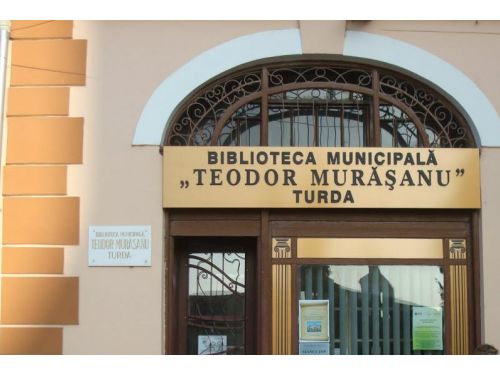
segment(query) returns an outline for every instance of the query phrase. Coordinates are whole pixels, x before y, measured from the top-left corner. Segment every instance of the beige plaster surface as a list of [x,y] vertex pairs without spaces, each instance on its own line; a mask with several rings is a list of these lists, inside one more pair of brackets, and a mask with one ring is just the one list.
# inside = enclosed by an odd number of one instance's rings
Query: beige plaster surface
[[493,345],[497,348],[500,348],[500,295],[499,291],[500,279],[500,250],[499,246],[500,242],[500,175],[499,171],[500,161],[500,148],[483,148],[481,154],[481,187],[482,201],[481,222],[482,243],[481,266],[482,302],[483,315],[482,320],[484,342]]
[[347,21],[347,30],[355,30],[373,33],[394,38],[421,48],[439,57],[456,67],[469,77],[484,93],[493,105],[498,113],[500,113],[500,90],[498,90],[498,77],[500,77],[500,47],[500,21]]
[[[131,147],[136,125],[142,110],[151,94],[165,78],[193,57],[211,47],[236,37],[265,30],[297,27],[297,21],[257,22],[169,22],[75,21],[74,39],[87,39],[87,74],[86,87],[71,87],[70,116],[84,116],[84,144],[82,165],[73,165],[68,168],[68,196],[80,196],[80,245],[65,247],[65,274],[80,277],[80,298],[79,325],[64,327],[63,354],[159,354],[163,352],[163,265],[162,158],[157,147]],[[88,231],[89,225],[152,225],[152,267],[87,267]]]
[[305,54],[333,54],[342,55],[344,44],[346,21],[333,20],[327,21],[320,21],[310,20],[308,21],[300,21],[299,23],[301,35],[302,49]]
[[[86,87],[71,87],[70,116],[85,117],[83,164],[68,167],[68,196],[80,196],[80,244],[65,247],[65,275],[80,277],[80,297],[79,325],[64,327],[63,353],[68,354],[159,354],[163,352],[163,326],[164,310],[163,269],[162,158],[157,147],[132,147],[131,143],[139,116],[150,95],[166,77],[199,53],[235,37],[266,30],[299,27],[298,21],[189,21],[145,21],[137,22],[115,21],[75,21],[74,39],[88,39]],[[373,21],[347,24],[347,28],[373,32],[393,37],[425,49],[459,68],[481,88],[500,113],[500,92],[498,88],[500,49],[490,47],[500,43],[500,22],[419,22]],[[498,296],[500,253],[497,248],[500,241],[498,226],[500,179],[497,169],[500,164],[500,149],[484,149],[481,159],[483,209],[482,214],[483,253],[482,260],[485,341],[500,348],[500,300]],[[152,267],[141,268],[119,267],[87,267],[88,229],[90,225],[152,225]]]

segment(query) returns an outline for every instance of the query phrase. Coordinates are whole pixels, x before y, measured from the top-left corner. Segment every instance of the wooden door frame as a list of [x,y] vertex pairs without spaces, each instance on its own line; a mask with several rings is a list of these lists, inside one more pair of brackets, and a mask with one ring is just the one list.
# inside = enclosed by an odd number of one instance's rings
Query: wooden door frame
[[[176,345],[178,313],[174,307],[178,294],[177,281],[179,265],[175,252],[174,239],[182,236],[247,237],[257,238],[256,269],[256,305],[257,312],[256,327],[256,354],[272,354],[272,272],[272,264],[277,262],[271,258],[271,245],[272,237],[280,236],[301,237],[354,237],[435,238],[466,238],[469,250],[466,263],[469,274],[468,280],[469,322],[469,349],[471,353],[481,342],[480,267],[480,252],[479,211],[461,210],[355,210],[340,209],[332,210],[313,209],[309,210],[281,209],[277,210],[217,209],[180,209],[176,210],[165,210],[165,271],[166,279],[165,342],[165,353],[170,354],[179,354]],[[296,266],[292,265],[292,272],[296,274]]]
[[180,254],[180,250],[176,248],[176,239],[188,237],[193,238],[235,238],[239,237],[254,238],[256,247],[254,259],[255,269],[251,271],[255,273],[255,284],[253,288],[257,301],[253,304],[256,309],[255,319],[249,328],[254,333],[255,353],[260,354],[262,350],[258,340],[261,335],[257,330],[259,326],[258,322],[261,303],[257,300],[261,293],[261,288],[259,266],[259,254],[262,254],[260,236],[260,213],[238,213],[228,210],[165,210],[165,276],[165,301],[166,305],[165,314],[165,354],[183,354],[177,339],[180,335],[180,313],[177,304],[181,291],[179,287],[179,281],[183,258]]
[[187,332],[188,326],[187,316],[188,314],[188,276],[187,272],[188,266],[187,261],[192,247],[197,241],[201,241],[206,250],[215,252],[233,250],[235,246],[242,246],[242,249],[237,252],[245,252],[245,315],[246,319],[245,324],[245,346],[246,354],[256,354],[256,336],[255,332],[256,310],[256,304],[255,300],[257,296],[255,284],[257,277],[255,270],[255,259],[257,255],[257,239],[253,237],[202,237],[198,236],[182,237],[177,236],[174,240],[174,245],[178,251],[177,255],[179,271],[177,275],[179,281],[176,301],[177,307],[178,324],[176,324],[177,330],[176,354],[184,354],[187,347],[187,336],[180,333]]

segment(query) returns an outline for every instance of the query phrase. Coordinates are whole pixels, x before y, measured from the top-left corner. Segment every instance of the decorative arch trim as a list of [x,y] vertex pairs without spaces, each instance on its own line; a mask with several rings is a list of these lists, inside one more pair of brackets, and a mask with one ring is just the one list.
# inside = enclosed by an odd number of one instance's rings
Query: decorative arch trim
[[[233,39],[201,53],[164,80],[153,93],[146,104],[138,122],[132,145],[160,145],[168,121],[177,107],[193,90],[214,77],[237,66],[260,59],[290,55],[303,55],[299,28],[261,32]],[[367,59],[392,65],[411,72],[427,80],[445,92],[464,110],[470,121],[477,138],[477,144],[481,146],[494,147],[500,146],[500,119],[495,109],[486,96],[471,79],[455,67],[427,51],[392,38],[364,32],[346,31],[343,55],[363,59]]]
[[225,42],[202,53],[191,60],[165,79],[152,94],[143,110],[137,125],[132,145],[160,145],[167,122],[178,105],[196,88],[218,75],[237,66],[256,60],[279,56],[303,54],[299,29],[286,29],[261,32],[244,36]]
[[346,31],[343,54],[349,56],[382,62],[402,68],[420,76],[446,92],[451,100],[463,108],[470,121],[470,125],[476,136],[476,143],[481,146],[492,147],[500,147],[500,119],[495,109],[486,96],[472,80],[452,65],[438,57],[422,49],[395,39],[370,33],[355,31]]

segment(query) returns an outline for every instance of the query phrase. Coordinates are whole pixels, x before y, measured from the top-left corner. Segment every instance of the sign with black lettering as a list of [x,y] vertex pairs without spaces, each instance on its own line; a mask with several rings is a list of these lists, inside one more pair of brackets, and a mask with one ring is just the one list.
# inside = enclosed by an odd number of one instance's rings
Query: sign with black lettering
[[151,226],[89,226],[89,237],[88,266],[151,266]]
[[173,208],[399,208],[480,208],[479,149],[379,148],[371,148],[235,147],[178,147],[166,146],[164,150],[164,186],[163,197],[164,207]]

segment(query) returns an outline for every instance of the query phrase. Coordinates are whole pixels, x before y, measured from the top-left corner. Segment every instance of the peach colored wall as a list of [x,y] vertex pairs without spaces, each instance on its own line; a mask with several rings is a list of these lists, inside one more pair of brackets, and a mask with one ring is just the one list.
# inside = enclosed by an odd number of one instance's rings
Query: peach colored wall
[[498,77],[500,77],[500,49],[495,47],[500,44],[500,21],[494,21],[366,21],[347,21],[347,29],[373,33],[397,39],[424,49],[458,68],[471,79],[485,94],[500,114],[500,90],[498,90]]
[[[72,87],[69,116],[85,118],[83,164],[68,169],[68,196],[80,196],[80,245],[65,247],[65,274],[80,277],[79,326],[64,327],[63,353],[67,354],[88,353],[124,354],[163,353],[163,221],[161,196],[162,188],[161,156],[157,146],[131,147],[136,124],[144,106],[156,87],[170,74],[198,54],[218,44],[236,37],[260,31],[299,27],[298,21],[233,21],[229,22],[203,21],[150,21],[132,22],[76,21],[73,38],[87,40],[87,87]],[[500,23],[474,22],[411,22],[375,21],[371,22],[347,22],[347,28],[383,34],[424,48],[463,70],[487,95],[500,113],[500,93],[498,86],[500,50],[490,47],[499,43]],[[500,163],[500,149],[482,150],[483,198],[486,206],[483,212],[484,309],[486,340],[500,348],[499,300],[495,285],[500,281],[495,268],[500,259],[495,253],[495,244],[500,242],[497,226],[500,202],[494,190],[500,183],[493,169]],[[152,268],[96,268],[87,266],[88,225],[152,225]],[[303,40],[304,48],[310,52],[323,52],[329,48],[307,44],[315,38],[309,34]]]
[[300,21],[299,25],[301,33],[301,38],[303,53],[342,54],[346,27],[346,21],[320,21],[311,20],[307,21]]
[[[87,76],[86,87],[71,87],[70,113],[72,117],[85,116],[83,163],[68,170],[68,195],[81,196],[80,217],[80,246],[65,248],[65,273],[80,276],[80,304],[79,325],[64,328],[63,353],[158,354],[163,353],[163,317],[162,162],[158,147],[132,147],[131,143],[138,119],[147,100],[156,87],[170,74],[192,58],[206,49],[238,36],[265,30],[297,27],[297,21],[257,22],[122,22],[91,22],[75,21],[74,39],[87,39]],[[152,268],[99,268],[87,266],[88,225],[152,225]]]
[[500,219],[500,199],[499,195],[500,189],[500,175],[498,167],[500,164],[500,148],[483,148],[481,155],[481,169],[482,217],[482,273],[481,278],[482,282],[483,312],[483,332],[484,342],[489,343],[500,349],[500,295],[498,289],[500,282],[500,274],[498,271],[500,264],[500,251],[499,247],[500,239],[499,227]]
[[[391,37],[424,49],[460,69],[484,92],[498,113],[500,113],[500,92],[499,88],[500,66],[500,49],[492,47],[500,45],[500,21],[347,21],[347,29],[373,33]],[[481,184],[483,208],[481,213],[482,255],[483,341],[500,348],[500,298],[498,293],[500,257],[498,247],[500,236],[498,229],[500,206],[500,199],[498,193],[500,189],[500,179],[498,167],[500,160],[500,148],[483,148],[481,155]]]

